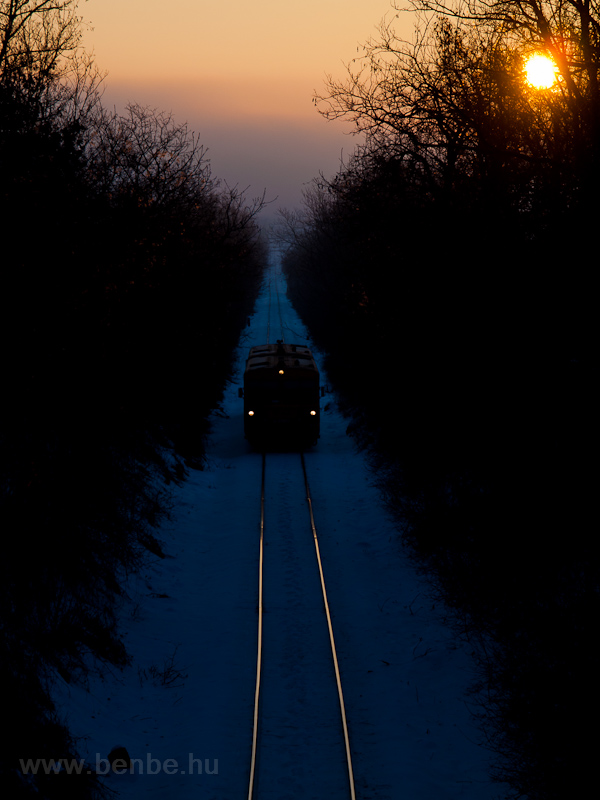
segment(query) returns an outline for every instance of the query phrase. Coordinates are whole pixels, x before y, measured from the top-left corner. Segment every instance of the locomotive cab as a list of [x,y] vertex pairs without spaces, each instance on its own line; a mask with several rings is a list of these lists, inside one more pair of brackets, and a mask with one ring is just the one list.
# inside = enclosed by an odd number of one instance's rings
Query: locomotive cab
[[244,435],[251,443],[258,446],[285,445],[308,446],[316,442],[320,434],[319,373],[310,349],[302,345],[288,344],[279,341],[275,344],[267,344],[250,348],[244,375]]

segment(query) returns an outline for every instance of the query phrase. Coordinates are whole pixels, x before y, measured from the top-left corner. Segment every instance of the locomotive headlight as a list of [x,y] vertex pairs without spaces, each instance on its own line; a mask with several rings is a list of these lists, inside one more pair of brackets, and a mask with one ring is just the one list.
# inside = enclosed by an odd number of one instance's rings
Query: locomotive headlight
[[315,410],[311,410],[310,413],[311,416],[316,416],[317,412]]
[[255,411],[250,410],[248,413],[249,416],[254,416]]
[[281,368],[278,372],[278,374],[282,375],[284,374],[284,370],[282,369]]

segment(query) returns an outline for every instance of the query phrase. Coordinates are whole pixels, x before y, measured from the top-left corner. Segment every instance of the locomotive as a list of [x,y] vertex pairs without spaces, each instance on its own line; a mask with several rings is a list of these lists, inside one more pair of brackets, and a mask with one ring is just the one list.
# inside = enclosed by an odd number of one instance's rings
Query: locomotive
[[288,344],[279,339],[276,344],[266,344],[252,347],[249,353],[244,374],[244,388],[239,392],[244,399],[244,434],[251,444],[259,447],[277,445],[286,445],[303,447],[315,444],[320,434],[320,404],[319,371],[309,348],[302,345]]

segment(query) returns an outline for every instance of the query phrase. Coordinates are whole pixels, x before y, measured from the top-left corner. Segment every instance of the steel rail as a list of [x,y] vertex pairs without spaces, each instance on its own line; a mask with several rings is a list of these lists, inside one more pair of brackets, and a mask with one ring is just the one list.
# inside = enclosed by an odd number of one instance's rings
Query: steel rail
[[323,599],[329,632],[331,648],[336,678],[345,745],[348,772],[350,795],[352,800],[356,799],[350,744],[340,673],[327,594],[316,528],[313,511],[304,455],[300,453],[305,484],[306,496],[309,510],[311,526],[320,575]]
[[268,279],[268,289],[269,297],[267,317],[267,326],[266,343],[270,344],[271,315],[272,299],[272,287],[274,282],[274,289],[276,297],[281,334],[281,341],[285,342],[284,326],[282,316],[281,303],[279,291],[279,287],[277,278],[279,273],[275,273],[270,269]]
[[280,324],[281,336],[281,341],[285,342],[284,326],[283,323],[282,313],[278,278],[281,272],[277,272],[275,275],[275,289],[277,301],[279,320]]
[[269,271],[268,284],[269,300],[268,305],[267,320],[267,324],[266,343],[269,344],[270,342],[270,330],[271,308],[271,275]]
[[265,481],[265,454],[263,451],[262,456],[260,519],[259,569],[258,612],[257,659],[253,727],[251,759],[248,795],[248,800],[252,800],[254,789],[256,767],[260,690],[262,663],[262,635],[263,623],[262,619],[263,609],[263,563],[264,541],[264,531]]

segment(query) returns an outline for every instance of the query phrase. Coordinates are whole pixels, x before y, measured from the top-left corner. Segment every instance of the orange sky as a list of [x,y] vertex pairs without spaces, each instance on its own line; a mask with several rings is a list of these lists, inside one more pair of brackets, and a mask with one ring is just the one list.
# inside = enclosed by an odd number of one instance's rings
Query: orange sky
[[[342,152],[347,156],[356,145],[348,124],[326,122],[316,111],[311,100],[314,92],[322,90],[327,72],[342,79],[345,64],[358,54],[357,47],[373,34],[382,16],[393,14],[389,0],[237,0],[90,0],[80,4],[80,12],[93,29],[85,31],[84,46],[94,52],[97,65],[108,73],[105,85],[105,105],[121,107],[129,100],[173,112],[177,121],[187,121],[208,149],[214,175],[247,190],[250,197],[267,190],[267,199],[277,198],[270,207],[270,213],[278,206],[291,207],[300,204],[302,187],[321,171],[329,177],[336,172]],[[402,29],[410,33],[413,20],[407,15]]]

